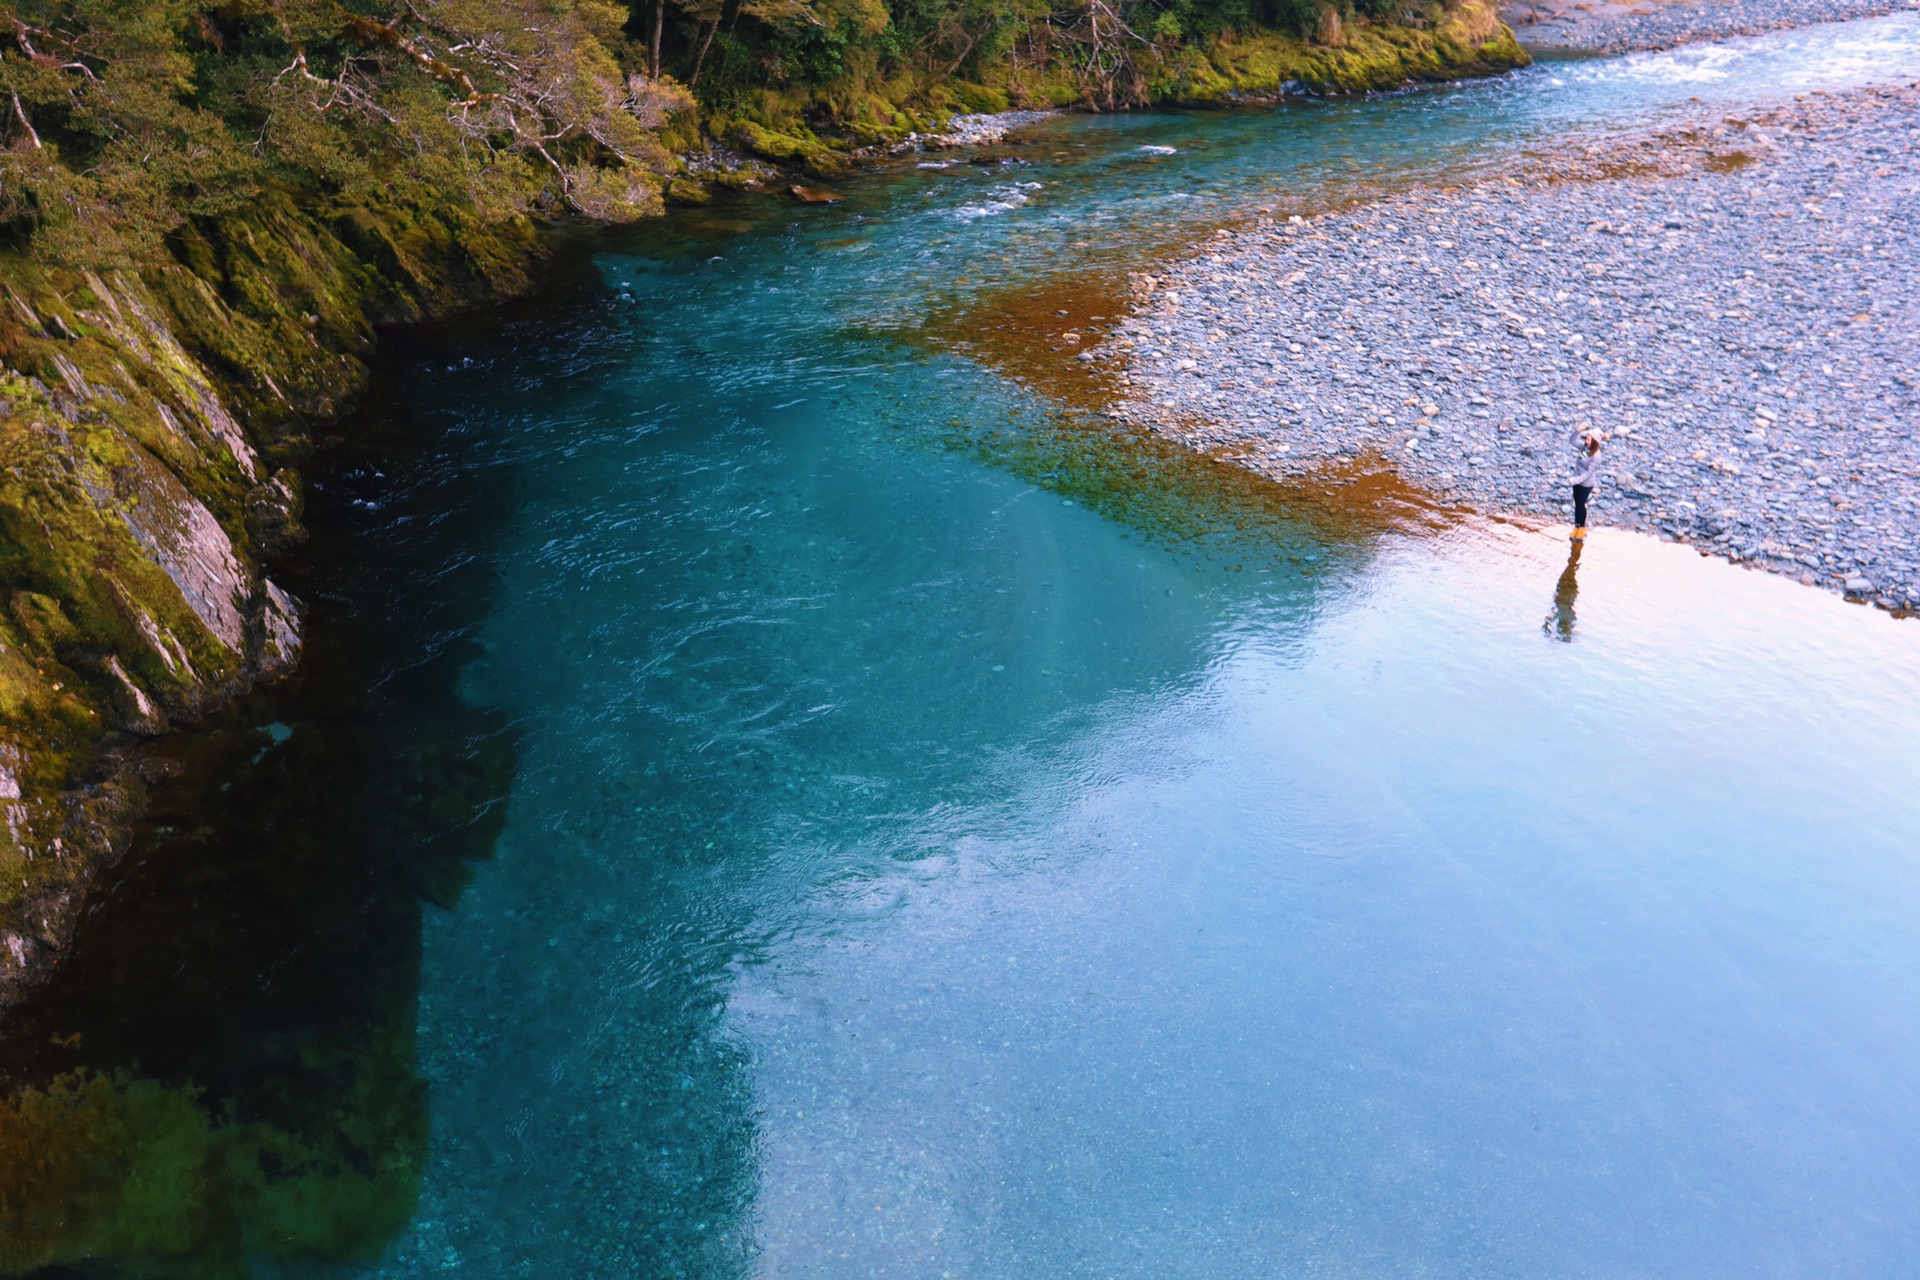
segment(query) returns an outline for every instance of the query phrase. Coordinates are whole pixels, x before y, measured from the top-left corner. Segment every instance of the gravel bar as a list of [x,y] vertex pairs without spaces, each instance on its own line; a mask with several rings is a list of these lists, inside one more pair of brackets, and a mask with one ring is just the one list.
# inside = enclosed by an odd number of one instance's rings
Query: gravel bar
[[942,134],[915,138],[929,147],[963,148],[992,145],[1002,141],[1010,132],[1053,117],[1059,112],[1042,110],[1011,110],[1006,112],[956,115],[950,119]]
[[1575,427],[1609,433],[1594,520],[1663,534],[1896,609],[1920,608],[1920,84],[1806,99],[1537,160],[1516,173],[1463,188],[1415,191],[1310,220],[1269,218],[1221,232],[1193,259],[1133,280],[1136,311],[1083,359],[1112,367],[1123,394],[1113,413],[1270,475],[1311,473],[1331,459],[1375,456],[1453,503],[1566,521]]
[[1820,23],[1868,18],[1920,7],[1914,0],[1632,0],[1624,3],[1619,0],[1521,0],[1502,5],[1500,14],[1526,48],[1535,53],[1619,53],[1665,49],[1695,41],[1747,35]]

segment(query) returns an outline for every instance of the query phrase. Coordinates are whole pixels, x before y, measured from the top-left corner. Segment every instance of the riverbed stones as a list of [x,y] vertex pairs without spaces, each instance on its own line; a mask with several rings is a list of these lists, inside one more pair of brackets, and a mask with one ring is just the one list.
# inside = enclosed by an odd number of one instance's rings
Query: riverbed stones
[[1052,117],[1057,112],[1029,110],[1009,110],[1000,112],[954,115],[940,134],[913,138],[917,143],[930,148],[963,148],[989,146],[1001,142],[1012,132]]
[[1261,220],[1209,239],[1188,262],[1134,278],[1137,311],[1094,354],[1114,367],[1126,395],[1117,413],[1270,474],[1310,471],[1332,457],[1375,454],[1449,501],[1564,520],[1578,430],[1607,434],[1595,519],[1640,528],[1893,606],[1920,607],[1920,201],[1920,85],[1793,101],[1776,109],[1700,118],[1653,135],[1597,139],[1516,173],[1462,188],[1411,191],[1321,218]]
[[1511,0],[1500,7],[1500,15],[1527,49],[1537,52],[1621,53],[1669,48],[1694,41],[1750,35],[1811,24],[1869,18],[1920,7],[1914,0],[1710,0],[1706,4],[1696,0]]

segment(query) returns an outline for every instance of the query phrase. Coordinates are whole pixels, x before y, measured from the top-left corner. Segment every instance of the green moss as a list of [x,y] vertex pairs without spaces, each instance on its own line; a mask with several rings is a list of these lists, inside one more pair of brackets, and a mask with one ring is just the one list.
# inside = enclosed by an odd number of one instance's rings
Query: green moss
[[666,198],[676,204],[691,206],[700,206],[710,204],[713,198],[711,188],[702,182],[686,178],[675,178],[668,185],[665,192]]
[[981,84],[973,84],[963,81],[955,81],[949,87],[955,102],[963,111],[977,113],[999,113],[1011,109],[1011,102],[1005,89]]
[[27,1090],[0,1105],[0,1167],[14,1176],[0,1175],[0,1268],[15,1273],[55,1263],[120,1252],[132,1244],[146,1254],[182,1255],[195,1237],[199,1191],[216,1166],[208,1124],[190,1098],[149,1083],[126,1084],[98,1076],[55,1080],[46,1090]]
[[746,191],[758,189],[764,185],[764,176],[753,168],[741,168],[716,171],[706,176],[714,186],[735,191]]
[[1346,24],[1338,47],[1323,46],[1283,32],[1257,31],[1219,41],[1204,50],[1187,45],[1167,55],[1149,80],[1149,97],[1155,102],[1186,105],[1215,105],[1243,95],[1272,95],[1295,80],[1317,91],[1347,93],[1386,90],[1414,81],[1441,81],[1491,74],[1527,65],[1530,59],[1485,0],[1472,1],[1436,11],[1421,27],[1356,21]]
[[742,120],[734,124],[728,135],[728,139],[752,154],[775,160],[804,160],[824,150],[824,145],[810,134],[783,133],[767,128],[752,120]]
[[[10,611],[17,626],[39,652],[51,654],[74,645],[81,639],[81,632],[66,616],[58,599],[27,590],[15,590],[10,601]],[[18,647],[20,642],[16,639],[13,647]]]

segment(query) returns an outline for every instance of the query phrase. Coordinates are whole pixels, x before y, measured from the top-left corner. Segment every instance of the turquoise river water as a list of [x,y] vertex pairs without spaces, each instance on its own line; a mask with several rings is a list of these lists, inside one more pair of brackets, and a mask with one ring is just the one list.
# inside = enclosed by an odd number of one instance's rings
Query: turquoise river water
[[561,334],[529,333],[409,375],[408,393],[516,479],[496,554],[497,598],[460,691],[517,724],[521,758],[498,851],[454,910],[428,920],[419,1025],[435,1143],[417,1224],[380,1274],[940,1277],[1917,1275],[1920,1265],[1920,631],[1864,609],[1635,536],[1597,534],[1565,599],[1565,538],[1492,526],[1336,541],[1211,509],[1139,515],[1075,488],[1101,462],[1047,436],[1045,408],[981,367],[872,332],[940,301],[1127,243],[1144,226],[1500,164],[1517,149],[1667,111],[1911,73],[1920,27],[1911,17],[1657,57],[1545,66],[1494,84],[1276,111],[1060,120],[1020,168],[917,170],[856,185],[836,209],[754,209],[752,230],[668,227],[598,256],[606,297]]
[[1545,65],[1501,82],[1271,112],[1066,119],[1044,126],[1019,169],[919,169],[858,184],[832,209],[752,209],[753,229],[664,227],[596,257],[605,290],[564,333],[522,332],[404,376],[472,465],[513,467],[513,508],[494,552],[497,586],[460,694],[514,720],[521,754],[500,847],[454,910],[427,919],[419,1025],[435,1137],[418,1221],[379,1274],[734,1276],[1896,1276],[1920,1267],[1920,630],[1635,534],[1596,533],[1568,595],[1566,537],[1489,525],[1330,537],[1186,497],[1143,511],[1088,481],[1117,467],[993,372],[894,338],[932,305],[1126,246],[1147,228],[1502,164],[1514,151],[1680,109],[1911,75],[1920,23],[1901,17],[1667,56]]
[[1095,426],[913,332],[927,314],[1260,205],[1286,210],[1507,163],[1518,152],[1718,104],[1908,77],[1920,62],[1920,22],[1911,15],[1650,57],[1544,65],[1496,82],[1262,111],[1055,119],[1031,133],[1020,166],[904,167],[852,183],[832,208],[744,202],[601,242],[588,279],[533,309],[426,341],[380,384],[432,437],[419,457],[330,481],[321,497],[364,566],[356,608],[417,629],[426,658],[379,673],[395,689],[439,669],[445,701],[510,726],[515,760],[496,848],[421,926],[417,1035],[429,1131],[418,1211],[366,1275],[613,1277],[1700,1277],[1920,1276],[1920,626],[1644,537],[1598,529],[1575,566],[1559,533],[1472,519],[1395,524],[1319,519]]

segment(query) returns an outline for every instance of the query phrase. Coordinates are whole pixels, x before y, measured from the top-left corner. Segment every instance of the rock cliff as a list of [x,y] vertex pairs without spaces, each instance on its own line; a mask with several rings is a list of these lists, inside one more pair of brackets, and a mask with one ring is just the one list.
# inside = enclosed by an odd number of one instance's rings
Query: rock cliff
[[21,258],[0,265],[0,711],[0,1003],[41,974],[60,952],[89,878],[117,856],[142,785],[127,750],[140,739],[201,718],[297,662],[301,644],[301,604],[271,578],[270,558],[300,540],[301,475],[313,432],[362,390],[375,324],[414,321],[526,290],[540,246],[529,223],[464,224],[455,216],[357,208],[317,215],[271,199],[179,238],[174,261],[138,274],[53,271]]

